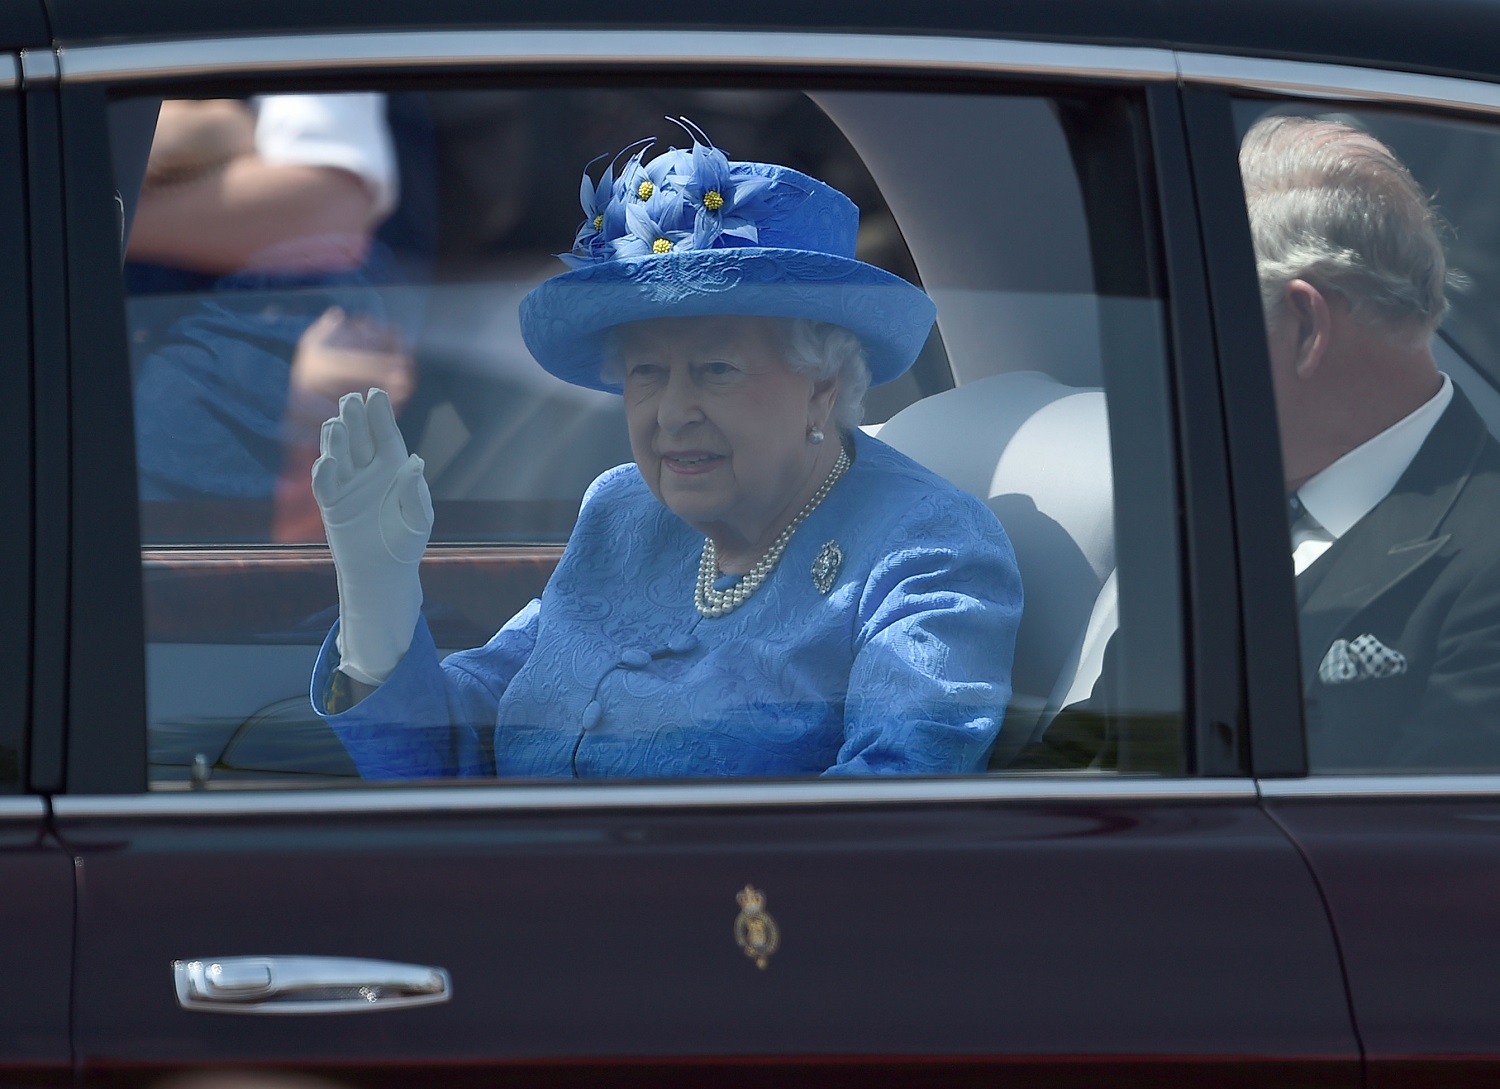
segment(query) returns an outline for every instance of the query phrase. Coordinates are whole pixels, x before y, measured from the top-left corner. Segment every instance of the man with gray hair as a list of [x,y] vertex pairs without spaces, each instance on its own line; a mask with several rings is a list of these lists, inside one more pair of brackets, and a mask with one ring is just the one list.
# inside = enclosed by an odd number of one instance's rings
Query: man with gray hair
[[1265,312],[1297,577],[1310,768],[1314,771],[1403,768],[1439,770],[1500,769],[1500,449],[1471,405],[1435,363],[1431,340],[1446,311],[1447,271],[1437,218],[1422,190],[1389,148],[1357,128],[1332,121],[1272,115],[1250,128],[1239,154]]

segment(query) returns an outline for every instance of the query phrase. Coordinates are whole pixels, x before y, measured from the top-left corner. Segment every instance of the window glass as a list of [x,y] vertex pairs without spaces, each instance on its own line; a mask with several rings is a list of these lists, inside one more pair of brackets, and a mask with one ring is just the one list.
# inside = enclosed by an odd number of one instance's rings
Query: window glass
[[[1030,769],[1184,771],[1176,547],[1161,297],[1152,278],[1154,229],[1141,215],[1138,105],[1126,96],[597,87],[383,92],[118,101],[111,119],[128,229],[125,270],[143,537],[151,772],[155,785],[408,778],[611,779],[963,774]],[[1135,642],[1110,649],[1122,601],[1154,604]],[[1122,697],[1110,679],[1133,662],[1138,682]]]
[[1500,158],[1500,131],[1490,124],[1392,111],[1244,101],[1237,106],[1243,135],[1241,158],[1263,295],[1289,505],[1290,551],[1296,573],[1309,762],[1312,772],[1467,772],[1500,770],[1500,553],[1493,527],[1500,500],[1499,393],[1500,226],[1487,182]]

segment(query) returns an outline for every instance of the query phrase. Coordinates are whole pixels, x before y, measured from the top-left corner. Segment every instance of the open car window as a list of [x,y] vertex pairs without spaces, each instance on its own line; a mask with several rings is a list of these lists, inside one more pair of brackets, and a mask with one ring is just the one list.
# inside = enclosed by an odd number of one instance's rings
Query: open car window
[[[646,87],[379,89],[311,94],[123,98],[111,106],[116,169],[126,225],[125,280],[145,586],[150,778],[156,788],[260,782],[323,784],[403,776],[523,779],[817,776],[821,774],[1181,773],[1191,769],[1185,744],[1176,511],[1164,328],[1139,103],[1120,91],[868,91],[830,85],[800,89]],[[845,522],[810,526],[758,592],[768,602],[795,578],[809,605],[732,618],[742,635],[724,645],[693,601],[701,541],[648,486],[602,521],[615,547],[584,553],[579,505],[592,485],[608,498],[635,456],[620,393],[570,384],[544,371],[527,348],[517,308],[581,238],[580,175],[624,170],[639,138],[656,136],[642,163],[703,136],[732,160],[784,165],[836,188],[859,207],[856,259],[920,288],[936,306],[936,325],[902,376],[869,389],[859,424],[841,435],[859,475],[910,460],[980,502],[964,518],[997,518],[1010,544],[913,513],[947,487],[916,476],[858,485],[871,508],[840,508]],[[336,654],[339,588],[310,481],[322,426],[344,392],[388,389],[404,445],[421,458],[435,518],[421,569],[424,676],[443,677],[437,656],[488,646],[448,667],[449,687],[350,730],[330,721],[315,673]],[[927,550],[973,583],[932,585],[967,602],[930,628],[910,614],[934,607],[921,578],[892,559]],[[665,542],[679,542],[677,582],[660,573]],[[573,627],[566,661],[547,625]],[[633,596],[649,597],[649,632],[630,610]]]

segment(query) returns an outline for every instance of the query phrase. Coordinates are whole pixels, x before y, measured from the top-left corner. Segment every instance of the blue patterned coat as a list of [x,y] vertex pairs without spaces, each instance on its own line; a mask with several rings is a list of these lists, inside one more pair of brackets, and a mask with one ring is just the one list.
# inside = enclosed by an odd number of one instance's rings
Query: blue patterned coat
[[[1022,592],[1013,551],[998,522],[983,504],[879,441],[855,433],[853,466],[796,532],[774,573],[741,607],[721,618],[704,619],[692,604],[702,538],[651,495],[634,464],[609,470],[590,487],[568,546],[543,595],[516,615],[483,647],[439,659],[424,621],[419,624],[409,651],[384,685],[345,713],[327,716],[366,779],[475,775],[529,778],[627,778],[957,773],[983,769],[1006,708]],[[810,571],[830,540],[844,555],[830,591],[819,592]],[[313,703],[320,710],[337,654],[331,632],[314,670]]]

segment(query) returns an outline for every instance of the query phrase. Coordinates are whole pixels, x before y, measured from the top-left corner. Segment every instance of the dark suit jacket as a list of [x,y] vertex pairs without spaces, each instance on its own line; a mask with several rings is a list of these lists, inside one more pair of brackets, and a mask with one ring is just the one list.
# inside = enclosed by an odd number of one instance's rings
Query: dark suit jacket
[[[1454,398],[1393,490],[1297,579],[1309,767],[1312,772],[1409,769],[1435,771],[1500,770],[1500,449],[1465,396],[1455,388]],[[1022,755],[1011,767],[1113,765],[1119,730],[1135,730],[1128,708],[1119,708],[1112,681],[1118,631],[1106,651],[1104,671],[1089,700],[1063,710],[1041,740]],[[1405,671],[1331,683],[1320,678],[1318,669],[1336,640],[1354,640],[1368,634],[1405,658]]]
[[[1456,388],[1453,400],[1392,492],[1297,579],[1310,771],[1500,769],[1500,448],[1466,398]],[[1405,657],[1405,672],[1330,683],[1319,676],[1319,668],[1334,641],[1368,634]]]

